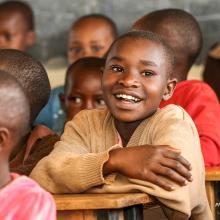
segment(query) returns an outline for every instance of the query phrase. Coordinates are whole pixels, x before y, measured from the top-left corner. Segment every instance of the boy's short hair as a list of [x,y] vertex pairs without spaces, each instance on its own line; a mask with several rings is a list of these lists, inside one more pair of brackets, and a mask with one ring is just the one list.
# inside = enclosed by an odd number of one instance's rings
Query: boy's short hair
[[28,29],[32,31],[34,30],[34,16],[32,8],[25,2],[21,1],[6,1],[8,2],[4,2],[0,3],[0,12],[3,11],[18,12],[23,16],[26,23]]
[[[190,66],[192,65],[199,54],[201,50],[203,42],[201,30],[198,23],[194,17],[189,13],[183,10],[179,9],[163,9],[161,10],[154,11],[146,15],[136,22],[141,26],[142,26],[143,30],[149,30],[157,33],[163,36],[167,41],[173,49],[175,53],[175,51],[182,53],[188,54]],[[167,29],[162,29],[165,27]]]
[[41,63],[35,59],[31,56],[24,52],[12,49],[0,49],[0,70],[4,71],[9,72],[17,79],[23,88],[26,94],[29,101],[30,107],[30,118],[32,124],[40,111],[46,104],[49,98],[50,92],[50,85],[48,77],[46,71]]
[[1,127],[5,127],[19,135],[19,138],[27,133],[29,129],[30,111],[28,100],[21,85],[20,84],[12,75],[4,71],[0,70],[0,121],[0,125]]
[[114,21],[105,15],[97,13],[93,13],[91,14],[90,14],[83,16],[79,18],[72,24],[72,28],[79,23],[84,20],[89,19],[94,19],[101,20],[105,21],[108,26],[110,27],[112,34],[113,38],[115,39],[117,37],[118,33],[117,27]]
[[[104,67],[105,63],[105,59],[104,58],[94,57],[84,57],[77,60],[69,66],[66,73],[64,89],[64,93],[66,93],[68,86],[69,82],[69,78],[73,73],[75,68],[84,68],[88,70],[92,70],[95,69],[100,68],[100,75],[102,74],[101,71],[101,67]],[[97,73],[98,75],[98,72]]]
[[169,63],[168,76],[172,73],[175,65],[175,57],[173,51],[167,42],[159,35],[155,33],[148,31],[134,30],[136,31],[131,31],[124,34],[120,36],[114,41],[109,49],[107,54],[106,55],[106,59],[111,51],[115,44],[122,39],[127,38],[131,38],[135,40],[138,39],[145,39],[159,44],[162,48],[164,52],[164,55],[168,62]]

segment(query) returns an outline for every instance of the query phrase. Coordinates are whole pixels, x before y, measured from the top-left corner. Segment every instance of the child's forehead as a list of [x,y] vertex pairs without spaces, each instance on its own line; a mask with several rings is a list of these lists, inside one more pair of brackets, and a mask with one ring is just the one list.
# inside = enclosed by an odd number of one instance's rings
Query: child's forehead
[[95,25],[96,29],[98,28],[101,29],[101,28],[106,30],[110,30],[111,32],[111,27],[109,23],[103,19],[97,18],[85,18],[87,19],[83,19],[73,24],[73,27],[72,25],[71,31],[75,31],[76,30],[88,28],[92,26],[94,28]]
[[125,38],[120,39],[114,43],[109,52],[107,56],[106,63],[107,64],[111,64],[115,62],[120,62],[135,66],[139,65],[146,66],[155,66],[156,68],[160,68],[160,72],[162,67],[166,72],[170,72],[170,71],[173,67],[172,61],[172,57],[170,55],[166,50],[162,44],[153,40],[148,39],[144,38],[137,38],[127,37]]
[[69,76],[69,80],[74,81],[78,83],[82,82],[80,81],[88,80],[90,78],[95,78],[99,79],[101,77],[101,73],[99,73],[101,67],[97,66],[95,66],[87,68],[87,67],[83,65],[79,65],[81,66],[78,66],[69,70],[68,74]]
[[76,69],[69,73],[67,84],[67,88],[69,88],[69,92],[70,91],[76,88],[78,89],[82,89],[87,85],[89,84],[89,87],[92,83],[92,85],[96,84],[101,85],[101,74],[98,69],[92,69],[82,68],[80,69]]
[[20,26],[25,27],[29,24],[28,23],[22,14],[18,11],[8,11],[10,12],[5,11],[1,13],[0,14],[0,22],[8,23],[14,21],[15,24]]
[[[108,55],[111,54],[111,55],[117,53],[118,53],[122,50],[129,48],[129,50],[136,51],[144,51],[147,49],[151,50],[152,51],[159,51],[163,50],[160,44],[159,43],[149,39],[143,38],[138,38],[127,37],[120,39],[115,42],[110,49]],[[128,54],[130,54],[129,52]]]

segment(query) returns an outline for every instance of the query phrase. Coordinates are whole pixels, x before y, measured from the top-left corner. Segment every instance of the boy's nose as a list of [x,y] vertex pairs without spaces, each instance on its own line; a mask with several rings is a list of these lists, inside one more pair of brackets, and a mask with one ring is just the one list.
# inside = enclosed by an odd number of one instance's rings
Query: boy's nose
[[83,57],[88,57],[93,56],[92,51],[91,50],[86,48],[87,49],[84,49],[83,53]]
[[87,109],[94,109],[95,107],[93,104],[92,100],[86,100],[85,103],[84,108]]
[[140,84],[139,81],[137,74],[131,73],[125,73],[121,74],[121,77],[118,82],[120,82],[118,83],[126,87],[131,87],[138,88]]

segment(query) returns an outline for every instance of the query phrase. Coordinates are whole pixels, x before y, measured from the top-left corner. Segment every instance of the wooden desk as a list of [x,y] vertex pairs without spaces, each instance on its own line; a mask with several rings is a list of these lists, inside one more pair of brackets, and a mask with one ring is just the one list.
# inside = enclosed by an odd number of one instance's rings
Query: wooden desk
[[209,203],[211,210],[215,219],[215,201],[216,203],[215,194],[215,186],[214,186],[216,181],[220,181],[220,167],[206,167],[206,190]]
[[[135,220],[142,219],[143,215],[143,211],[142,204],[150,203],[152,200],[149,196],[143,193],[134,193],[130,194],[71,194],[53,195],[57,206],[58,216],[58,220],[96,220],[107,219],[105,220],[111,219],[118,220],[129,219],[129,220],[133,219]],[[128,218],[125,216],[129,216]]]

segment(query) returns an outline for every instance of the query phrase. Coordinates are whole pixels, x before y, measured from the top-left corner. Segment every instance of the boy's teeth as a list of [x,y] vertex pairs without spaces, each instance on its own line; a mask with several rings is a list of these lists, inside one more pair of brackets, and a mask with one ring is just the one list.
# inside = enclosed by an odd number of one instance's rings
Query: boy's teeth
[[122,94],[116,94],[116,98],[123,99],[130,101],[138,102],[140,99],[137,98],[130,95]]

